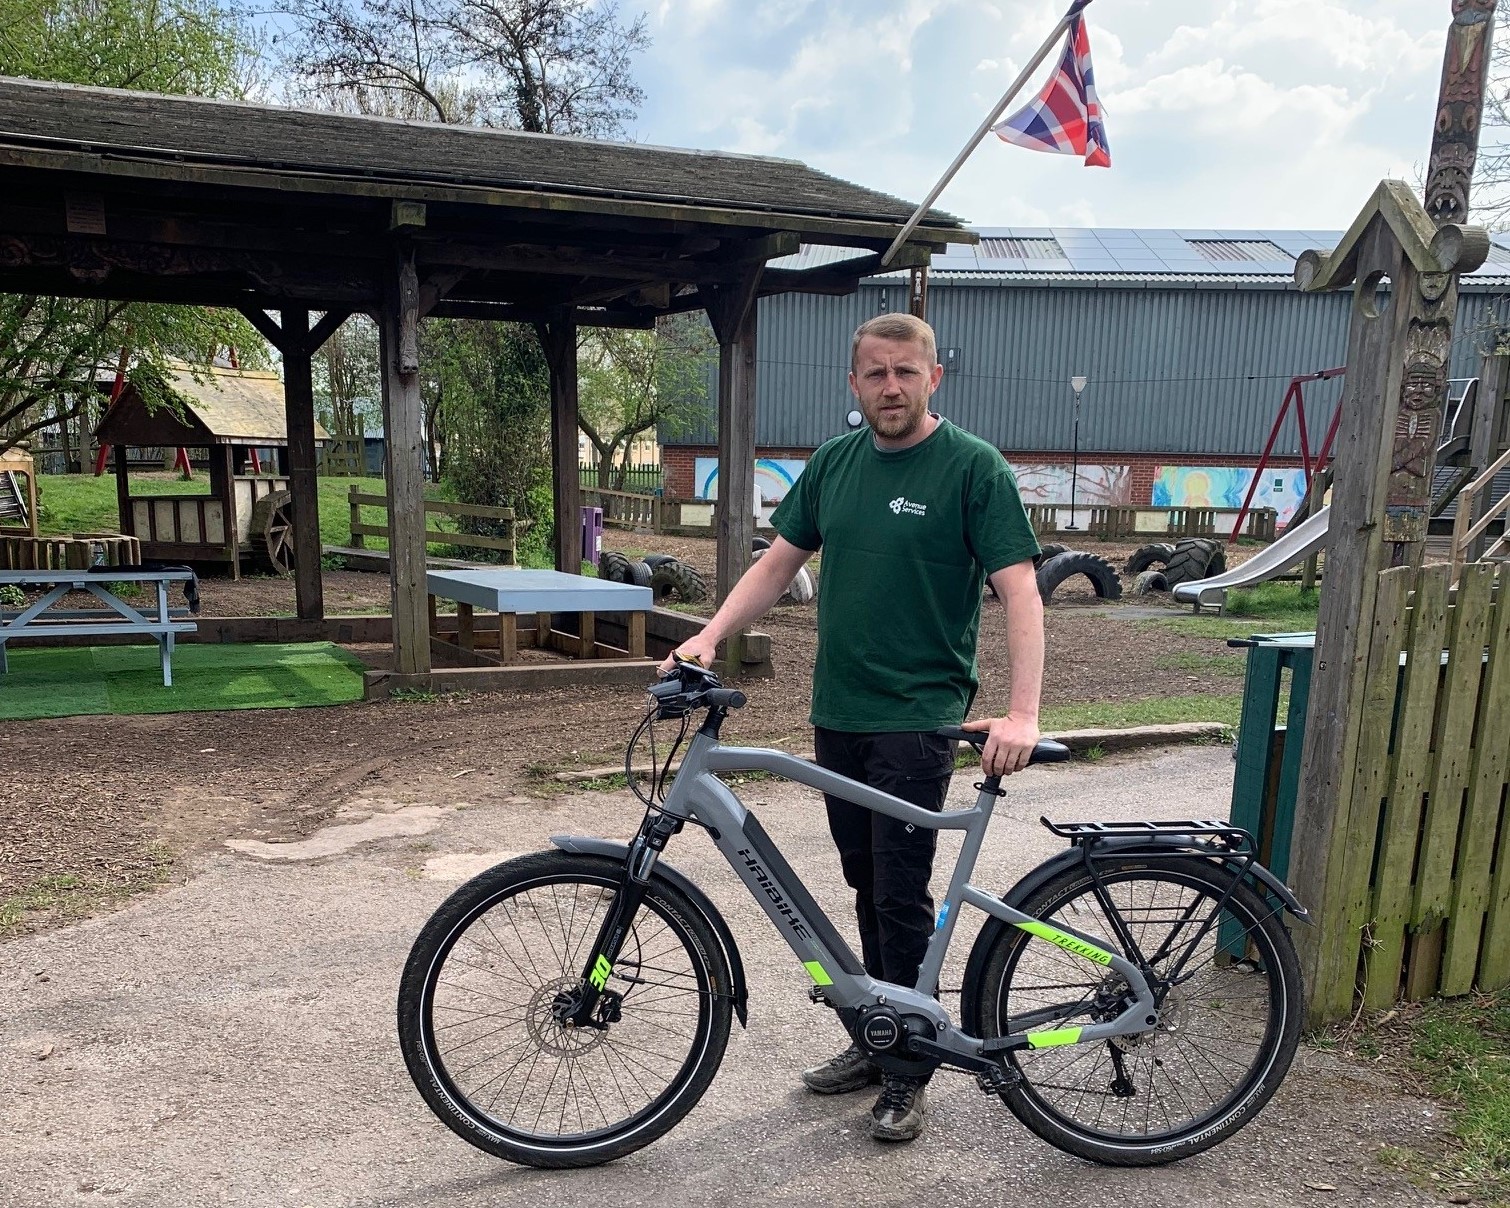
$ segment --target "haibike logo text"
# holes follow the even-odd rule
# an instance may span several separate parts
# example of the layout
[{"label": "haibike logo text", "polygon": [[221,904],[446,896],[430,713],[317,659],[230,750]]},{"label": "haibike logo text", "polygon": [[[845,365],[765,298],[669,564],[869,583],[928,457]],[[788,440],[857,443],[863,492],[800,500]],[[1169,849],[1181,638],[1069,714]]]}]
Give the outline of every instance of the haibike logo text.
[{"label": "haibike logo text", "polygon": [[898,497],[889,503],[890,510],[895,514],[899,515],[903,513],[923,517],[926,513],[926,505],[909,501],[904,497]]},{"label": "haibike logo text", "polygon": [[797,936],[803,939],[811,939],[810,933],[796,915],[761,865],[752,856],[748,849],[740,849],[737,854],[742,858],[762,889]]}]

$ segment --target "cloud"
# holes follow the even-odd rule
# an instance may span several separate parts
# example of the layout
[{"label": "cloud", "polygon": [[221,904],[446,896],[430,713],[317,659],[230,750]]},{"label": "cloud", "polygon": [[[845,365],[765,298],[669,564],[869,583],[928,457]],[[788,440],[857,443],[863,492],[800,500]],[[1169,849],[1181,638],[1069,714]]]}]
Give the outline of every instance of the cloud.
[{"label": "cloud", "polygon": [[[985,140],[939,204],[982,225],[1346,226],[1381,175],[1409,173],[1427,154],[1447,14],[1411,0],[1121,0],[1088,11],[1099,86],[1106,110],[1115,168],[1107,172]],[[655,45],[639,73],[648,95],[637,134],[646,141],[787,156],[895,195],[920,199],[1060,17],[1063,0],[771,0],[746,5],[724,0],[660,0],[650,14]]]}]

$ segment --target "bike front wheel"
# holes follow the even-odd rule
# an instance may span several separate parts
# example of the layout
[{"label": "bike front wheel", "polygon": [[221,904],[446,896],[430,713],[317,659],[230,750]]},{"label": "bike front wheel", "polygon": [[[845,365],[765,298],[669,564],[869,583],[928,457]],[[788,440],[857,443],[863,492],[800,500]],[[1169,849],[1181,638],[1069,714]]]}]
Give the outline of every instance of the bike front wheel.
[{"label": "bike front wheel", "polygon": [[653,877],[599,1001],[597,1027],[571,1027],[557,1021],[556,996],[575,992],[624,873],[621,861],[553,851],[529,855],[496,866],[463,885],[439,908],[416,939],[402,977],[398,1006],[399,1036],[408,1071],[430,1108],[459,1136],[489,1153],[531,1166],[558,1168],[597,1165],[641,1148],[667,1132],[695,1106],[721,1063],[731,1025],[731,976],[720,944],[698,908],[670,884]]},{"label": "bike front wheel", "polygon": [[[1050,880],[1018,908],[1056,928],[1072,930],[1140,965],[1151,963],[1160,1022],[1144,1034],[1082,1044],[1049,1043],[1010,1055],[1021,1081],[1001,1097],[1028,1129],[1062,1150],[1107,1165],[1157,1165],[1190,1156],[1219,1143],[1253,1118],[1275,1090],[1291,1064],[1303,1026],[1302,975],[1281,912],[1219,863],[1193,856],[1154,863],[1145,858],[1098,861],[1099,882],[1080,864]],[[997,931],[964,1014],[982,1038],[1080,1027],[1112,1018],[1130,999],[1125,982],[1110,969],[1010,925]]]}]

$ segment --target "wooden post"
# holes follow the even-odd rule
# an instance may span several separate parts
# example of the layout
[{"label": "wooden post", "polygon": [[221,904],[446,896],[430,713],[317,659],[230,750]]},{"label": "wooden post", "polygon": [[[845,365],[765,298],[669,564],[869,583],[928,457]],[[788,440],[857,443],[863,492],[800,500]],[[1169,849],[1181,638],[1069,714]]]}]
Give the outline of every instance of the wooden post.
[{"label": "wooden post", "polygon": [[[721,604],[749,567],[754,533],[756,355],[758,334],[756,293],[763,265],[756,265],[738,285],[714,289],[707,312],[720,346],[718,393],[719,498],[716,510],[716,600]],[[743,669],[743,634],[733,634],[725,641],[724,674],[737,677]]]},{"label": "wooden post", "polygon": [[[135,535],[135,528],[129,493],[129,471],[126,446],[118,443],[113,450],[114,467],[116,482],[118,506],[120,517],[120,531],[127,535]],[[36,531],[36,514],[34,504],[31,515],[33,535]]]},{"label": "wooden post", "polygon": [[[1318,922],[1298,935],[1311,1003],[1311,1021],[1318,1024],[1346,1016],[1351,1009],[1360,944],[1344,897],[1358,870],[1348,868],[1348,837],[1369,807],[1353,798],[1369,770],[1358,767],[1379,575],[1388,565],[1418,565],[1424,544],[1437,426],[1434,405],[1445,385],[1457,271],[1473,271],[1487,255],[1487,234],[1475,228],[1449,226],[1437,232],[1407,185],[1383,181],[1339,245],[1328,255],[1307,251],[1296,264],[1296,279],[1304,290],[1355,289],[1346,379],[1334,469],[1333,502],[1303,760],[1304,769],[1294,833],[1292,886]],[[1387,277],[1391,291],[1378,291]]]},{"label": "wooden post", "polygon": [[432,668],[426,620],[424,479],[422,446],[423,408],[418,379],[418,350],[419,292],[412,251],[401,251],[395,261],[380,318],[382,366],[382,398],[385,428],[385,459],[390,561],[390,581],[393,622],[394,670],[400,674],[424,674]]},{"label": "wooden post", "polygon": [[237,501],[234,483],[234,448],[230,443],[219,446],[220,461],[216,462],[216,449],[212,447],[210,451],[210,477],[211,493],[220,496],[225,527],[225,546],[233,581],[240,580],[239,520],[236,508]]},{"label": "wooden post", "polygon": [[555,565],[557,571],[581,574],[581,497],[578,452],[578,394],[577,325],[573,309],[563,308],[549,321],[535,324],[549,366],[550,376]]},{"label": "wooden post", "polygon": [[281,324],[285,339],[282,354],[283,362],[289,486],[293,516],[296,601],[297,616],[304,620],[319,620],[324,618],[315,439],[309,312],[301,307],[281,311]]}]

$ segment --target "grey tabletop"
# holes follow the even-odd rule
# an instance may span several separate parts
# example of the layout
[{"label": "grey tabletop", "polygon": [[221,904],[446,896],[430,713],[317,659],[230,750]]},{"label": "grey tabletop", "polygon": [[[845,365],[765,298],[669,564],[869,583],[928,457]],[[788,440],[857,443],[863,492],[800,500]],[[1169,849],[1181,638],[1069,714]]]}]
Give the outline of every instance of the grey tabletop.
[{"label": "grey tabletop", "polygon": [[429,594],[501,613],[646,611],[653,607],[654,597],[650,588],[618,583],[556,571],[503,568],[499,569],[433,570],[427,572],[427,590]]}]

